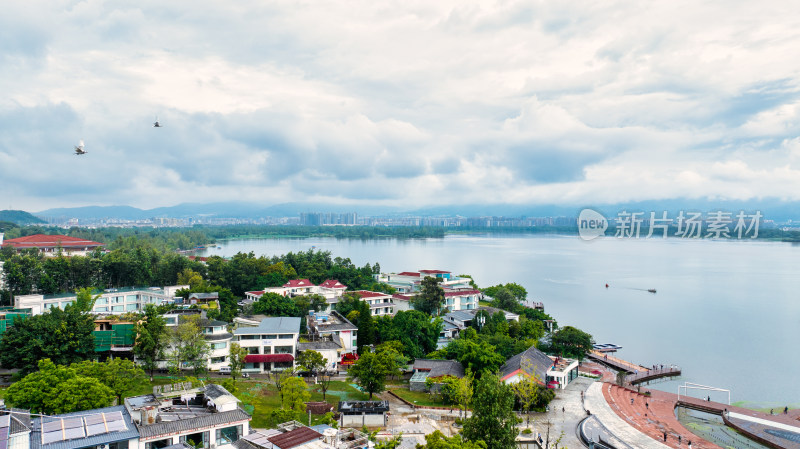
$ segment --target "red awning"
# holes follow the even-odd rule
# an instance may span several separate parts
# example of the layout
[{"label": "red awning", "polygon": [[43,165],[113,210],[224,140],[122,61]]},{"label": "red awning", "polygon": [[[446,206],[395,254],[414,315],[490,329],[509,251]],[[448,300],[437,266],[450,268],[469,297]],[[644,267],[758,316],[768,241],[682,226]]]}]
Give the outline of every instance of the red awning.
[{"label": "red awning", "polygon": [[294,356],[290,354],[250,354],[245,356],[244,363],[259,363],[282,362],[290,362],[294,360]]}]

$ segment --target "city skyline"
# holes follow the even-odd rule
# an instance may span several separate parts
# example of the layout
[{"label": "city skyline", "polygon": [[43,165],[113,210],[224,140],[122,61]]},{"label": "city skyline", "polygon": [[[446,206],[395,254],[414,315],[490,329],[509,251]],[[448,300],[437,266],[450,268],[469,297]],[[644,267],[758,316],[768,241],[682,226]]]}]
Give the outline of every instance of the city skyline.
[{"label": "city skyline", "polygon": [[[314,202],[354,208],[364,206],[414,208],[453,204],[588,205],[677,199],[758,201],[764,197],[787,202],[800,200],[799,62],[790,56],[800,43],[794,27],[800,13],[790,2],[773,1],[763,4],[702,2],[640,3],[622,1],[611,4],[502,2],[486,5],[443,2],[285,4],[265,2],[143,2],[127,5],[79,2],[7,4],[0,47],[6,96],[0,104],[0,190],[5,208],[37,211],[57,207],[126,204],[146,209],[190,202],[245,201],[255,203]],[[89,153],[78,157],[71,153],[81,139]]]}]

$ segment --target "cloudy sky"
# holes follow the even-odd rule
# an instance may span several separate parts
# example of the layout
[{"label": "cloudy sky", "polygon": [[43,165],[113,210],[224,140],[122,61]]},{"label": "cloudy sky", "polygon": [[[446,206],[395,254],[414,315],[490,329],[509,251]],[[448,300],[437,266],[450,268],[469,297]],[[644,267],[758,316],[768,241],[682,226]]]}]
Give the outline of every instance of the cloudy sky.
[{"label": "cloudy sky", "polygon": [[[33,211],[51,207],[124,204],[147,208],[190,202],[249,201],[267,204],[298,201],[401,206],[468,203],[585,204],[674,198],[765,199],[800,200],[800,8],[795,1],[514,1],[466,2],[462,0],[344,1],[58,1],[12,0],[3,4],[0,27],[0,206]],[[82,138],[90,154],[74,157],[71,148]],[[156,115],[165,127],[152,128]]]}]

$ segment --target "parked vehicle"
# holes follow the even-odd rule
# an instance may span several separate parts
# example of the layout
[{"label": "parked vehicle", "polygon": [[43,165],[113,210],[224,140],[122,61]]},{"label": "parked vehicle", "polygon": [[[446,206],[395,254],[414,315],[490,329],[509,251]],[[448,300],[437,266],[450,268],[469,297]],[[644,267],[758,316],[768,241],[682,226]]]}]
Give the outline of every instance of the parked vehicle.
[{"label": "parked vehicle", "polygon": [[224,366],[219,369],[219,373],[222,374],[231,374],[231,370],[230,366]]}]

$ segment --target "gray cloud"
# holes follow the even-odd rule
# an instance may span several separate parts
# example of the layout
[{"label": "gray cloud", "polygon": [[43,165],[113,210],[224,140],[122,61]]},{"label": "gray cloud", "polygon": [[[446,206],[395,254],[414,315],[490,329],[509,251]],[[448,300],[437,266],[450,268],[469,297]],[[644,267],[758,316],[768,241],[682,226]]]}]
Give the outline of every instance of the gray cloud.
[{"label": "gray cloud", "polygon": [[[321,201],[422,206],[445,198],[532,203],[561,199],[581,204],[680,196],[795,198],[800,190],[798,135],[800,131],[799,60],[789,57],[800,44],[795,28],[799,13],[791,2],[775,0],[766,5],[742,3],[530,2],[508,1],[486,6],[453,1],[429,2],[286,4],[275,2],[176,1],[167,3],[148,0],[127,4],[87,2],[7,4],[0,20],[0,79],[5,95],[0,101],[0,191],[26,209],[89,204],[129,204],[144,207],[238,199],[257,202]],[[70,147],[83,138],[90,154],[75,158]],[[150,124],[157,114],[166,127],[155,130]]]}]

